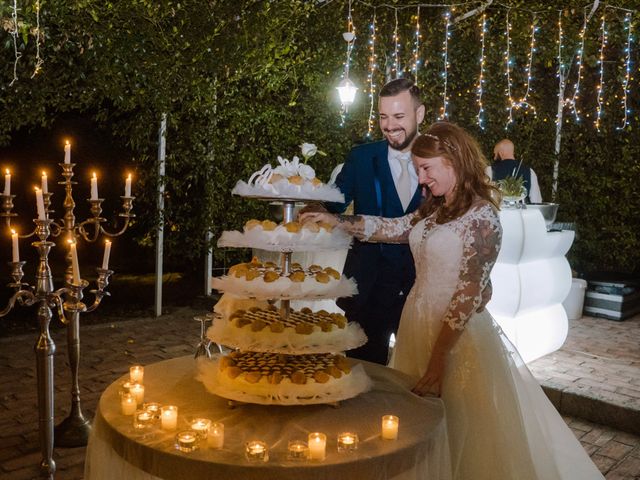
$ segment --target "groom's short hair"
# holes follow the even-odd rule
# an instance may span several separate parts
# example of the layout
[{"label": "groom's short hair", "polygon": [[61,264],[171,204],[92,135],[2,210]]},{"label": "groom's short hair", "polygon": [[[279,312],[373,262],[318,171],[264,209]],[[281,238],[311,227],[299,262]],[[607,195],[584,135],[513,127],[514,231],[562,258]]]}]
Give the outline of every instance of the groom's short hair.
[{"label": "groom's short hair", "polygon": [[420,89],[410,79],[404,78],[397,78],[386,83],[379,92],[379,97],[388,97],[395,96],[405,91],[408,91],[414,101],[416,108],[422,104],[420,93]]}]

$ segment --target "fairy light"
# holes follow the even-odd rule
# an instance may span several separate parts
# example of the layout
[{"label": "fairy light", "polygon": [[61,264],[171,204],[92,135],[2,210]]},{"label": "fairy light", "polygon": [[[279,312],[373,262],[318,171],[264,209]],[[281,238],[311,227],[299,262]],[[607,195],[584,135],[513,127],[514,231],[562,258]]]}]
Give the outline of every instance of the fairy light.
[{"label": "fairy light", "polygon": [[597,130],[600,131],[600,126],[601,122],[603,98],[604,82],[604,53],[607,42],[607,36],[605,14],[603,11],[601,26],[601,43],[598,62],[600,75],[599,83],[597,89],[597,98],[596,119],[594,123]]},{"label": "fairy light", "polygon": [[578,69],[577,73],[577,77],[572,97],[566,101],[566,103],[572,111],[575,119],[578,123],[581,121],[580,114],[581,113],[577,106],[577,100],[579,99],[580,89],[580,85],[583,74],[583,64],[585,39],[588,22],[588,17],[585,10],[584,15],[583,25],[579,33],[580,43],[576,57],[576,61]]},{"label": "fairy light", "polygon": [[421,36],[420,31],[420,5],[417,8],[416,20],[416,24],[414,38],[413,61],[412,70],[414,74],[414,82],[417,86],[418,82],[418,72],[420,64],[419,54],[420,40]]},{"label": "fairy light", "polygon": [[395,15],[395,26],[393,35],[394,51],[394,61],[393,65],[392,74],[393,78],[397,78],[403,76],[400,70],[399,59],[399,53],[400,47],[398,29],[398,9],[396,8],[394,9]]},{"label": "fairy light", "polygon": [[443,77],[444,81],[443,92],[443,104],[441,108],[439,120],[444,120],[448,118],[448,94],[447,90],[448,84],[448,71],[450,66],[448,58],[448,45],[450,37],[450,13],[448,10],[445,14],[446,23],[445,28],[445,35],[443,43]]},{"label": "fairy light", "polygon": [[622,125],[617,130],[622,130],[629,124],[628,117],[630,111],[628,108],[628,101],[629,87],[631,64],[630,57],[631,59],[632,29],[632,14],[628,11],[625,16],[625,29],[627,32],[627,41],[625,51],[625,63],[624,61],[625,76],[623,84],[623,97],[622,101],[623,113],[624,115]]},{"label": "fairy light", "polygon": [[[558,46],[558,64],[557,77],[559,82],[558,97],[558,102],[562,102],[564,106],[564,95],[565,71],[563,61],[563,41],[562,18],[562,9],[558,13],[558,38],[557,42]],[[557,126],[560,121],[561,115],[557,115],[555,122]]]},{"label": "fairy light", "polygon": [[512,97],[511,72],[510,45],[511,47],[510,32],[512,27],[509,18],[509,10],[507,10],[506,19],[506,48],[504,60],[505,64],[505,72],[507,84],[506,93],[508,105],[507,109],[508,113],[508,118],[504,129],[506,130],[513,121],[513,115],[514,101]]},{"label": "fairy light", "polygon": [[375,49],[377,25],[376,12],[374,8],[373,17],[369,27],[370,33],[370,37],[368,42],[369,56],[369,61],[368,76],[370,107],[368,121],[368,126],[367,137],[371,138],[373,130],[375,129],[374,112],[374,101],[376,85],[375,82],[375,73],[377,66],[377,55]]},{"label": "fairy light", "polygon": [[18,23],[18,15],[17,0],[13,0],[11,19],[12,17],[12,25],[11,30],[8,31],[11,36],[13,41],[15,61],[14,59],[13,78],[9,85],[10,87],[18,80],[17,73],[17,66],[22,54],[18,49],[18,38],[19,34]]},{"label": "fairy light", "polygon": [[516,108],[531,109],[535,116],[536,112],[535,107],[528,102],[528,97],[531,91],[532,69],[533,58],[536,51],[536,39],[535,35],[538,30],[536,18],[534,13],[531,28],[530,47],[528,55],[528,60],[526,70],[526,89],[524,95],[516,105]]},{"label": "fairy light", "polygon": [[482,100],[484,83],[485,81],[484,77],[485,63],[485,36],[487,31],[486,24],[486,13],[482,13],[481,30],[481,43],[480,66],[480,70],[476,93],[478,108],[478,113],[476,116],[477,123],[480,128],[484,130],[484,112]]},{"label": "fairy light", "polygon": [[44,60],[42,59],[40,47],[41,40],[40,17],[40,0],[36,0],[35,6],[36,18],[36,54],[34,70],[31,78],[34,78],[41,71]]}]

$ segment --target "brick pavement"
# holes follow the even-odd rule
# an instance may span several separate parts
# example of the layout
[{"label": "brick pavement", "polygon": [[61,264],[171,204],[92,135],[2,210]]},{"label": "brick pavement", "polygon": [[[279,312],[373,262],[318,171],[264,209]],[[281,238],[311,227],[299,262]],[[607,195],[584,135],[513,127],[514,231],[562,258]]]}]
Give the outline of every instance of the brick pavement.
[{"label": "brick pavement", "polygon": [[[81,327],[82,355],[80,374],[83,411],[88,418],[92,417],[102,391],[117,378],[126,373],[129,365],[134,363],[147,364],[173,357],[192,353],[200,328],[191,317],[203,311],[180,308],[160,318],[141,318],[134,320],[114,319],[108,323]],[[569,340],[563,350],[534,362],[533,371],[543,383],[565,389],[576,388],[578,392],[588,391],[593,397],[615,393],[611,400],[623,400],[626,405],[640,386],[639,366],[637,336],[640,318],[621,324],[604,324],[593,319],[585,318],[577,322],[572,322]],[[38,445],[35,364],[33,352],[34,334],[0,338],[0,374],[3,380],[0,386],[0,480],[19,480],[36,478],[40,454]],[[574,416],[564,418],[608,480],[640,480],[640,436],[578,419]],[[55,361],[56,423],[63,419],[70,405],[70,379],[66,357],[65,332],[60,330],[52,334],[59,350]],[[74,480],[82,478],[85,448],[56,448],[54,454],[58,469],[57,480]],[[559,392],[562,398],[563,390],[548,388],[549,395]],[[564,355],[574,362],[569,365]],[[587,356],[584,360],[578,354]]]}]

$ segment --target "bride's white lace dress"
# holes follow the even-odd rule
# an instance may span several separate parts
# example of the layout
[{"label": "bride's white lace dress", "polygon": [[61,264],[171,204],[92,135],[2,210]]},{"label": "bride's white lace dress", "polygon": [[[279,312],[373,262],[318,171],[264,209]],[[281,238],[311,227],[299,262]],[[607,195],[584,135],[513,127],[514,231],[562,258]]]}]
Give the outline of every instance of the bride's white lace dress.
[{"label": "bride's white lace dress", "polygon": [[449,356],[442,394],[446,409],[453,475],[455,480],[543,480],[566,479],[584,480],[604,478],[545,395],[514,348],[484,307],[490,296],[489,275],[500,247],[501,229],[497,213],[488,202],[478,201],[464,216],[445,224],[436,224],[432,217],[422,220],[412,227],[413,214],[397,219],[364,218],[364,239],[401,241],[408,236],[416,266],[416,279],[405,305],[390,366],[413,376],[418,380],[425,374],[433,346],[444,321],[454,328],[464,330]]}]

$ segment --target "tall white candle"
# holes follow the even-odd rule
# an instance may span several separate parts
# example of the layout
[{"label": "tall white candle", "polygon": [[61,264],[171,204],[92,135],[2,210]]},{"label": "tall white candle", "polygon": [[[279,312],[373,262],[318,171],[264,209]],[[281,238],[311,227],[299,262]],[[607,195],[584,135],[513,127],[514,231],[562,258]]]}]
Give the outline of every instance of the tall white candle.
[{"label": "tall white candle", "polygon": [[15,263],[19,262],[19,250],[18,235],[16,231],[12,229],[11,231],[12,241],[12,261]]},{"label": "tall white candle", "polygon": [[143,385],[139,384],[133,384],[130,388],[130,392],[136,399],[136,401],[138,405],[142,405],[144,400],[144,395],[145,389]]},{"label": "tall white candle", "polygon": [[[111,249],[112,242],[110,240],[106,240],[105,242],[105,246],[102,264],[102,269],[106,270],[108,269],[110,253]],[[132,376],[132,381],[135,381]],[[142,367],[138,367],[141,368],[142,370]]]},{"label": "tall white candle", "polygon": [[396,440],[398,437],[399,417],[392,415],[384,415],[382,418],[382,423],[381,427],[382,431],[382,438],[388,440]]},{"label": "tall white candle", "polygon": [[48,182],[47,175],[45,171],[42,172],[41,182],[41,186],[43,193],[48,193]]},{"label": "tall white candle", "polygon": [[91,200],[97,200],[98,198],[97,176],[95,172],[92,173],[91,184]]},{"label": "tall white candle", "polygon": [[309,433],[308,440],[309,454],[309,458],[313,460],[324,460],[326,455],[326,435],[319,432]]},{"label": "tall white candle", "polygon": [[137,402],[134,396],[128,393],[126,393],[121,396],[121,409],[123,415],[133,415],[136,411]]},{"label": "tall white candle", "polygon": [[5,172],[5,176],[4,193],[6,196],[10,195],[11,190],[10,185],[11,187],[11,177],[10,170],[6,168]]},{"label": "tall white candle", "polygon": [[125,192],[124,196],[127,197],[131,197],[131,189],[132,177],[129,173],[125,181]]},{"label": "tall white candle", "polygon": [[73,240],[68,240],[70,247],[72,262],[72,267],[73,285],[80,285],[80,275],[79,264],[77,255],[77,251],[76,242],[72,241]]},{"label": "tall white candle", "polygon": [[65,164],[69,164],[71,159],[71,146],[69,141],[66,141],[64,149],[65,152],[64,161]]},{"label": "tall white candle", "polygon": [[144,373],[144,367],[143,367],[139,365],[135,365],[130,367],[129,372],[130,370],[130,382],[133,383],[137,383],[141,384],[143,383]]},{"label": "tall white candle", "polygon": [[36,197],[37,211],[38,219],[41,220],[45,220],[46,218],[44,206],[43,194],[41,189],[37,187],[35,187]]},{"label": "tall white candle", "polygon": [[207,441],[209,448],[215,449],[219,449],[223,448],[224,442],[224,423],[212,423],[209,430]]},{"label": "tall white candle", "polygon": [[167,405],[162,407],[161,412],[161,425],[162,429],[170,431],[175,430],[177,426],[178,408],[179,407],[171,405]]}]

